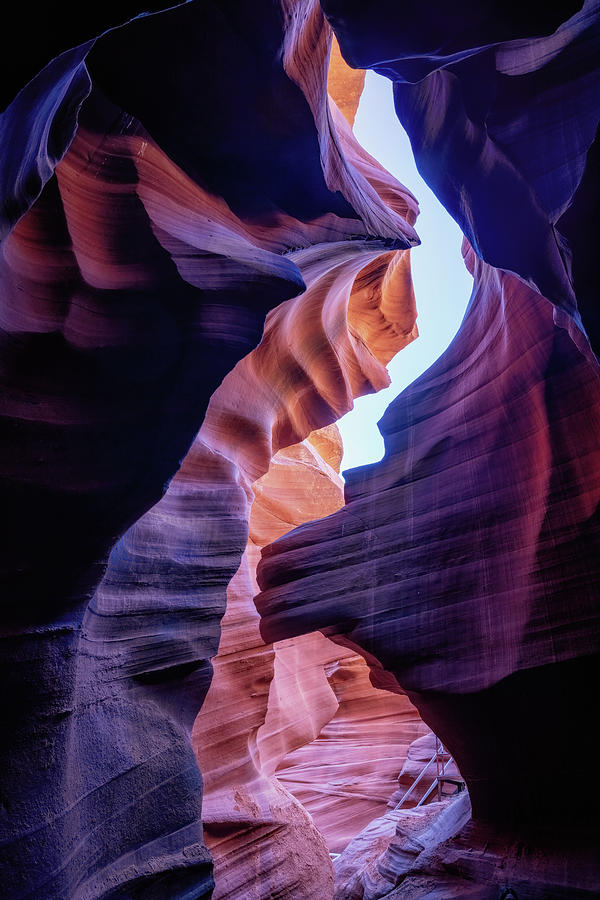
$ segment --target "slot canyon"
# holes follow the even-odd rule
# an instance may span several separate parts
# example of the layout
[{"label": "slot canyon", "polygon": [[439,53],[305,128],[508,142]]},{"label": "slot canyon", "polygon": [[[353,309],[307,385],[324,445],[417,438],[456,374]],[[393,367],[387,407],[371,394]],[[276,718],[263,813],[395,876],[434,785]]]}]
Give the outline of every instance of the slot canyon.
[{"label": "slot canyon", "polygon": [[[600,1],[430,0],[189,0],[172,4],[127,2],[80,10],[20,5],[10,21],[15,51],[4,55],[0,123],[0,254],[2,551],[2,726],[0,770],[0,895],[10,900],[570,900],[600,897],[593,721],[600,643],[600,315],[597,254],[599,209]],[[390,402],[378,425],[386,448],[381,460],[345,470],[339,421],[362,398],[390,388],[389,364],[419,342],[419,291],[410,256],[419,245],[419,198],[360,144],[354,125],[366,80],[374,72],[392,82],[394,115],[407,133],[419,173],[462,232],[462,260],[473,286],[463,320],[446,350]]]}]

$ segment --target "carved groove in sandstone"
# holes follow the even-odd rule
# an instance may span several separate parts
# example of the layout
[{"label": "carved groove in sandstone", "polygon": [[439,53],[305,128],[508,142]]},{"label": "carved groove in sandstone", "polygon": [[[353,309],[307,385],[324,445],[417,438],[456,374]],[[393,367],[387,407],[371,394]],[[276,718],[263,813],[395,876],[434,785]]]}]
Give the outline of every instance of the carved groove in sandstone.
[{"label": "carved groove in sandstone", "polygon": [[[600,3],[417,1],[293,0],[254,4],[193,1],[165,10],[130,5],[93,11],[87,27],[53,9],[56,27],[37,39],[33,12],[11,78],[14,89],[0,123],[3,512],[8,526],[2,546],[4,593],[1,881],[8,897],[111,898],[210,897],[214,880],[201,826],[201,778],[191,745],[192,726],[209,688],[228,584],[245,552],[251,491],[278,449],[296,444],[350,408],[353,396],[386,385],[385,362],[416,335],[406,249],[415,244],[416,201],[352,141],[354,100],[340,92],[341,114],[326,96],[330,19],[345,59],[393,79],[396,106],[422,172],[467,235],[475,288],[465,322],[447,353],[394,403],[383,420],[386,459],[348,477],[347,506],[266,546],[259,572],[262,637],[251,637],[264,676],[273,663],[264,642],[301,640],[316,629],[366,658],[374,685],[390,689],[399,683],[455,756],[469,785],[474,819],[462,829],[464,809],[452,805],[414,841],[400,831],[352,884],[375,892],[399,880],[394,896],[494,896],[511,885],[517,895],[598,896],[595,809],[589,801],[589,687],[598,680],[599,428],[597,245]],[[254,890],[293,892],[333,883],[324,844],[302,811],[270,777],[291,737],[283,706],[270,705],[259,672],[255,700],[239,746],[238,776],[258,789],[218,811],[219,770],[208,763],[215,824],[246,816],[263,789],[269,800]],[[311,877],[298,878],[306,859],[289,854],[283,870],[268,868],[275,818],[282,809],[311,852]],[[213,833],[224,893],[246,889],[252,845],[239,852],[239,870],[228,865],[226,837]],[[252,550],[231,589],[250,602],[257,552]],[[568,771],[570,791],[552,791],[557,772]],[[231,392],[213,393],[228,377]]]},{"label": "carved groove in sandstone", "polygon": [[[332,890],[331,864],[325,844],[303,809],[272,775],[279,760],[290,750],[311,740],[332,717],[338,704],[323,672],[324,664],[341,658],[340,650],[317,635],[295,648],[304,656],[293,677],[319,688],[306,712],[308,721],[285,728],[284,678],[276,676],[269,692],[277,657],[284,666],[285,650],[278,654],[260,638],[253,597],[257,590],[254,575],[260,547],[302,521],[333,513],[343,502],[340,479],[330,462],[338,469],[342,451],[335,431],[313,431],[308,441],[277,452],[266,472],[272,453],[312,431],[318,423],[339,417],[359,394],[385,386],[389,382],[382,362],[414,338],[415,303],[406,262],[400,253],[377,253],[368,245],[317,247],[292,254],[308,287],[304,295],[269,314],[262,342],[255,351],[239,363],[213,397],[199,438],[235,460],[243,483],[252,488],[249,543],[242,564],[228,590],[228,603],[212,685],[195,725],[194,744],[205,780],[204,819],[207,843],[215,859],[216,882],[215,897],[266,897],[270,891],[297,897],[329,896]],[[240,410],[239,396],[247,396],[246,405]]]},{"label": "carved groove in sandstone", "polygon": [[[127,24],[45,70],[36,83],[25,130],[19,119],[27,92],[4,114],[2,138],[25,141],[23,171],[43,158],[43,168],[6,199],[7,236],[2,245],[6,407],[11,437],[5,444],[5,508],[13,527],[3,548],[10,609],[3,680],[13,713],[7,713],[3,768],[8,815],[3,825],[3,883],[6,890],[60,897],[206,895],[212,890],[211,863],[202,840],[200,775],[190,744],[191,727],[210,684],[227,584],[239,565],[247,534],[249,486],[266,470],[276,447],[295,442],[345,412],[356,395],[388,384],[383,361],[414,337],[414,303],[407,267],[394,254],[415,242],[416,201],[355,145],[345,121],[327,101],[325,82],[330,33],[315,2],[285,7],[283,20],[272,7],[251,22],[241,7],[223,15],[216,7],[194,3]],[[265,312],[274,307],[261,349],[227,403],[214,405],[201,436],[186,455],[212,393],[232,366],[258,342]],[[214,73],[212,51],[227,42],[240,50],[249,68],[224,75],[219,89],[199,95],[194,86]],[[245,104],[250,119],[279,92],[284,100],[274,133],[247,132],[235,111]],[[184,112],[194,121],[229,122],[232,129],[204,145],[200,133],[171,129]],[[186,62],[166,80],[169,53]],[[303,291],[306,278],[303,313],[285,301]],[[21,778],[25,758],[33,779],[24,793]],[[276,42],[265,46],[264,33],[270,28]],[[269,69],[272,80],[248,75]],[[241,427],[245,440],[231,446]]]}]

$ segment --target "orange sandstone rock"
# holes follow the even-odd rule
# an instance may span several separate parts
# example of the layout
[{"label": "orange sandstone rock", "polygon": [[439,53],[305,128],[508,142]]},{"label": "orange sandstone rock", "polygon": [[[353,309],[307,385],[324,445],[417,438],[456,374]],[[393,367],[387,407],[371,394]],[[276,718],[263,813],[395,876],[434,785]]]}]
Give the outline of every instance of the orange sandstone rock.
[{"label": "orange sandstone rock", "polygon": [[[255,499],[251,509],[249,542],[239,570],[229,586],[227,611],[222,622],[222,638],[214,666],[213,682],[194,726],[194,745],[204,777],[203,817],[206,843],[213,855],[215,870],[215,898],[259,900],[273,895],[298,898],[332,897],[333,875],[327,847],[304,808],[286,791],[263,763],[270,758],[258,736],[266,718],[275,660],[273,645],[265,645],[260,636],[259,617],[252,600],[257,588],[254,575],[262,544],[270,540],[271,534],[283,534],[305,518],[324,516],[340,507],[343,500],[341,479],[308,440],[276,454],[268,471],[254,486]],[[330,695],[329,717],[338,706],[325,678],[324,691]],[[334,437],[331,427],[320,442],[329,450]]]},{"label": "orange sandstone rock", "polygon": [[[287,755],[277,769],[278,778],[304,805],[325,837],[330,851],[339,852],[373,819],[385,813],[388,801],[398,784],[398,773],[415,738],[429,731],[406,695],[373,688],[365,660],[348,650],[342,657],[333,643],[323,638],[329,645],[330,663],[323,668],[339,705],[334,715],[322,729],[317,738]],[[293,645],[298,641],[303,649],[308,639],[314,639],[316,634],[282,643]]]},{"label": "orange sandstone rock", "polygon": [[[355,397],[383,388],[390,382],[384,366],[395,353],[416,337],[416,312],[407,251],[389,251],[381,242],[324,242],[287,254],[299,269],[307,287],[304,295],[269,312],[261,344],[232,370],[212,399],[198,440],[233,462],[252,505],[249,543],[240,569],[228,588],[228,605],[211,688],[194,727],[194,745],[204,776],[204,836],[215,860],[216,898],[268,897],[271,889],[291,898],[330,897],[333,884],[327,846],[305,811],[273,775],[285,754],[315,739],[339,707],[323,667],[351,654],[318,634],[299,640],[296,648],[264,645],[252,599],[257,590],[254,576],[259,549],[303,522],[330,514],[343,505],[342,482],[338,474],[342,447],[335,427],[325,427],[351,408]],[[375,197],[379,208],[405,226],[415,221],[418,208],[415,198],[358,145],[335,105],[324,106],[299,58],[297,43],[286,62],[306,84],[305,91],[317,119],[330,118],[330,143],[325,167],[331,187],[343,174],[339,161],[351,161],[363,194]],[[303,63],[316,69],[323,47],[318,39],[319,53]],[[307,870],[301,859],[309,855],[316,865]]]},{"label": "orange sandstone rock", "polygon": [[348,66],[341,54],[337,40],[334,35],[331,46],[328,74],[327,89],[330,96],[334,101],[348,122],[351,128],[353,126],[364,85],[366,71],[362,69],[353,69]]}]

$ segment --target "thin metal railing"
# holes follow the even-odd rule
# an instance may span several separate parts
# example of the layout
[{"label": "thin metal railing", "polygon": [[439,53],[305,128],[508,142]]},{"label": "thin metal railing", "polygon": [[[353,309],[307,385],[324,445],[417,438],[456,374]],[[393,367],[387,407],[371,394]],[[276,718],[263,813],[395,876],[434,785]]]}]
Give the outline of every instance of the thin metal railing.
[{"label": "thin metal railing", "polygon": [[399,809],[405,801],[412,793],[424,776],[428,768],[436,759],[437,751],[425,765],[413,783],[408,789],[393,810]]},{"label": "thin metal railing", "polygon": [[451,755],[448,760],[442,768],[440,773],[436,775],[436,777],[424,795],[416,805],[417,808],[423,805],[437,785],[438,791],[438,800],[442,800],[442,794],[441,785],[442,779],[449,765],[454,761]]},{"label": "thin metal railing", "polygon": [[454,761],[450,754],[447,761],[444,764],[443,759],[447,753],[441,742],[437,736],[435,736],[436,744],[436,749],[430,760],[426,763],[417,777],[394,808],[394,811],[399,809],[410,796],[424,777],[430,766],[435,762],[436,766],[436,774],[431,784],[423,796],[416,805],[417,808],[423,805],[437,786],[438,800],[442,800],[442,784],[446,770]]}]

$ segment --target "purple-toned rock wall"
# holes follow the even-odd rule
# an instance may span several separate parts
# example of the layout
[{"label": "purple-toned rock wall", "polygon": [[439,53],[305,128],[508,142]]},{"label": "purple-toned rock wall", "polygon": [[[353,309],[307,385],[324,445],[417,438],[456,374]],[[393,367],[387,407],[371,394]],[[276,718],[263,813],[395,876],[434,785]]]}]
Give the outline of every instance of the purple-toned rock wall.
[{"label": "purple-toned rock wall", "polygon": [[[397,114],[409,133],[419,168],[474,245],[465,242],[465,259],[474,276],[473,295],[457,337],[437,362],[391,404],[380,424],[387,452],[381,462],[346,474],[346,507],[323,521],[305,525],[264,549],[257,576],[263,592],[257,597],[265,639],[280,640],[314,627],[362,653],[371,664],[373,683],[389,684],[390,672],[454,755],[470,790],[475,822],[485,822],[496,835],[527,833],[530,846],[552,844],[549,854],[562,854],[555,890],[538,885],[540,896],[592,895],[599,882],[566,848],[593,846],[596,813],[588,801],[586,760],[593,755],[587,695],[598,678],[599,623],[600,370],[590,342],[597,343],[597,315],[593,304],[597,153],[592,145],[598,124],[598,3],[586,3],[557,28],[556,7],[525,23],[531,8],[503,4],[504,16],[487,21],[484,4],[464,32],[441,4],[429,4],[431,31],[419,31],[416,9],[377,3],[379,15],[356,4],[327,2],[323,5],[349,61],[378,69],[393,80]],[[568,773],[569,789],[554,791],[557,772]]]},{"label": "purple-toned rock wall", "polygon": [[[584,688],[548,692],[543,707],[553,751],[546,757],[518,752],[519,764],[508,753],[516,738],[522,749],[530,722],[532,741],[540,739],[541,698],[529,694],[525,710],[497,713],[500,735],[492,725],[494,717],[492,700],[481,702],[491,720],[489,733],[477,731],[484,713],[473,714],[473,733],[452,726],[462,706],[503,693],[499,685],[527,681],[540,666],[572,673],[581,665],[586,672],[599,642],[597,609],[600,478],[600,380],[597,364],[577,348],[566,331],[555,324],[551,304],[515,277],[488,266],[469,252],[475,278],[473,296],[459,333],[443,357],[391,404],[381,423],[387,453],[381,462],[346,475],[346,506],[330,518],[303,526],[265,549],[258,577],[264,591],[257,600],[266,638],[278,640],[317,626],[331,637],[338,635],[390,671],[455,753],[462,774],[468,779],[476,811],[522,819],[543,815],[535,774],[547,766],[566,765],[572,733],[567,723],[581,707]],[[468,766],[463,755],[475,756],[478,741],[484,745],[480,758]],[[587,770],[582,757],[578,773],[582,790]],[[498,808],[485,795],[487,782]],[[560,740],[566,755],[558,764]],[[323,554],[321,546],[337,550]]]},{"label": "purple-toned rock wall", "polygon": [[[469,787],[475,819],[496,834],[524,827],[587,848],[596,818],[587,787],[594,750],[588,727],[591,685],[597,683],[600,449],[596,233],[597,229],[600,3],[430,2],[311,0],[191,2],[169,8],[108,5],[83,21],[20,8],[22,51],[3,83],[8,92],[0,123],[0,300],[2,412],[2,707],[0,840],[2,889],[10,898],[201,898],[212,892],[211,860],[201,838],[201,777],[191,746],[191,726],[208,690],[227,588],[246,546],[249,492],[236,434],[223,427],[231,447],[195,441],[211,397],[235,364],[259,344],[267,312],[304,292],[303,263],[324,279],[325,315],[299,317],[295,333],[312,348],[295,358],[284,330],[262,388],[285,384],[286,416],[278,418],[278,396],[266,403],[271,432],[256,431],[263,474],[273,447],[295,442],[345,410],[346,399],[385,383],[377,343],[379,307],[358,315],[349,298],[355,282],[378,297],[389,271],[408,279],[404,265],[377,256],[414,245],[416,205],[357,150],[327,101],[328,18],[348,62],[387,74],[421,171],[469,239],[464,250],[476,282],[464,323],[446,354],[392,404],[382,421],[387,456],[347,477],[347,507],[327,519],[302,527],[264,549],[258,605],[267,642],[319,630],[366,655],[378,684],[402,687],[454,754]],[[587,869],[567,855],[554,897],[589,888]],[[230,422],[252,422],[243,412],[263,394],[248,382],[234,399]],[[569,790],[555,792],[556,771],[569,772]],[[315,366],[317,391],[306,391],[305,372]],[[331,343],[320,341],[325,318]]]},{"label": "purple-toned rock wall", "polygon": [[[206,447],[195,448],[166,498],[155,508],[200,428],[210,396],[235,364],[259,342],[267,311],[304,290],[303,277],[287,251],[348,241],[359,255],[351,277],[381,252],[407,247],[419,240],[408,221],[382,201],[366,177],[347,160],[327,106],[326,81],[330,33],[317,5],[305,4],[303,16],[271,4],[191,4],[131,21],[56,58],[7,106],[1,121],[3,218],[1,302],[3,407],[2,492],[6,531],[2,546],[3,606],[2,885],[10,897],[209,896],[211,861],[201,841],[201,777],[191,746],[191,727],[210,682],[210,658],[216,653],[227,584],[237,568],[247,540],[247,495],[229,458]],[[317,426],[335,415],[316,409]]]}]

